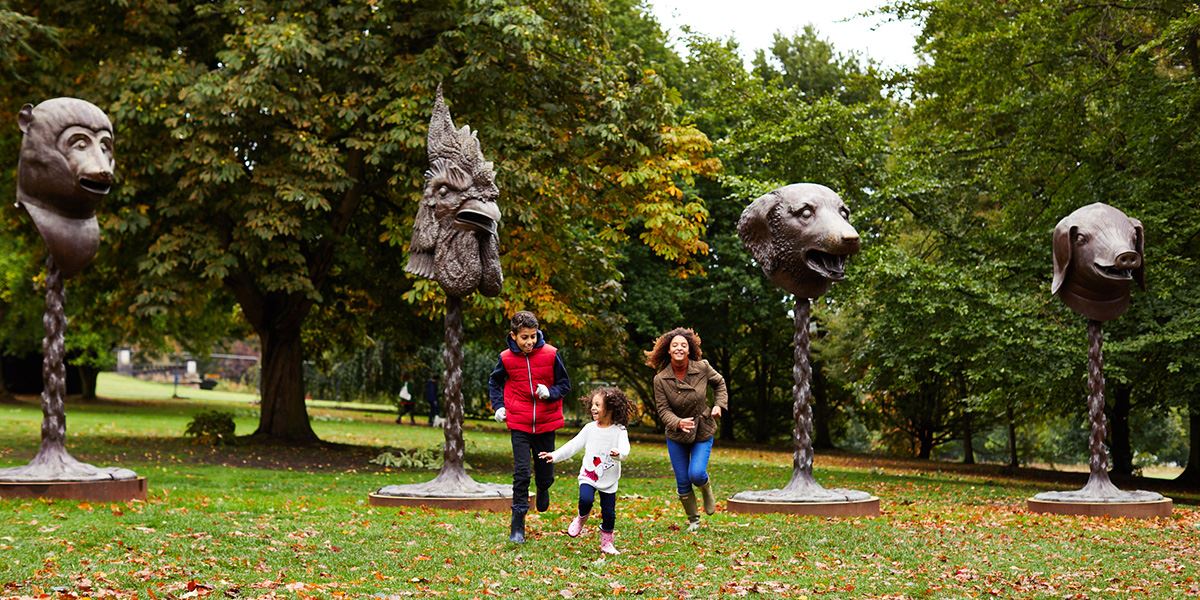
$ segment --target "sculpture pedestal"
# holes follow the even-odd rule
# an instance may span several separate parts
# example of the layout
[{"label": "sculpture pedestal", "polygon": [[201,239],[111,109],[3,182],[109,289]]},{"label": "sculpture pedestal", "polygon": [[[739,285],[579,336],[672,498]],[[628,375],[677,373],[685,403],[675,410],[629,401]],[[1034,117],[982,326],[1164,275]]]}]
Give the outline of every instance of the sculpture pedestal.
[{"label": "sculpture pedestal", "polygon": [[[473,483],[471,491],[452,492],[445,489],[430,489],[429,484],[415,484],[386,486],[368,495],[369,504],[373,506],[407,506],[454,510],[507,512],[511,510],[512,498],[512,486],[504,484]],[[532,507],[536,499],[531,493],[529,502]]]},{"label": "sculpture pedestal", "polygon": [[790,493],[786,490],[749,491],[736,494],[726,503],[727,512],[749,514],[778,513],[828,517],[872,517],[880,515],[880,502],[878,498],[864,492],[845,489],[826,489],[816,486],[815,493],[802,494]]},{"label": "sculpture pedestal", "polygon": [[0,497],[9,498],[48,498],[78,500],[100,502],[123,502],[131,500],[145,500],[147,493],[146,477],[137,477],[133,479],[78,481],[0,481]]},{"label": "sculpture pedestal", "polygon": [[1133,518],[1150,518],[1171,516],[1174,501],[1157,493],[1139,490],[1130,492],[1120,491],[1102,497],[1080,490],[1071,492],[1043,492],[1027,500],[1029,510],[1036,513]]}]

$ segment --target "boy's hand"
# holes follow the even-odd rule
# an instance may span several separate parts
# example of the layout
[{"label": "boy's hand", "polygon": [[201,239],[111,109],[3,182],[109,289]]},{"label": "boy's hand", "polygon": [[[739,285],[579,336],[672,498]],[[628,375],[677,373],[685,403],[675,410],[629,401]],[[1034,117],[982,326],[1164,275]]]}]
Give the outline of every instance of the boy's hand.
[{"label": "boy's hand", "polygon": [[617,449],[613,448],[615,449],[611,449],[609,453],[610,457],[620,457],[620,453]]},{"label": "boy's hand", "polygon": [[538,384],[536,388],[536,394],[539,399],[544,400],[549,399],[549,391],[547,387],[543,384]]},{"label": "boy's hand", "polygon": [[538,457],[544,460],[548,463],[553,463],[554,461],[552,454],[547,452],[539,452]]},{"label": "boy's hand", "polygon": [[502,406],[495,412],[494,417],[495,420],[502,423],[506,421],[506,409]]}]

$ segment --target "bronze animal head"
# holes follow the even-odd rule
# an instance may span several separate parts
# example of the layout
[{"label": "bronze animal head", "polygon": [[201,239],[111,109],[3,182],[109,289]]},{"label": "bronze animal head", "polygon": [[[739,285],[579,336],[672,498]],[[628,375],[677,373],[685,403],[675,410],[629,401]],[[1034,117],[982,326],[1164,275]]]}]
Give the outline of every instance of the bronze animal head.
[{"label": "bronze animal head", "polygon": [[1122,211],[1102,203],[1095,203],[1080,208],[1065,217],[1056,226],[1053,235],[1053,255],[1054,269],[1051,293],[1059,295],[1066,305],[1076,312],[1090,319],[1104,321],[1116,318],[1127,310],[1130,300],[1130,282],[1135,281],[1145,290],[1143,255],[1144,251],[1144,233],[1141,221],[1127,217]]},{"label": "bronze animal head", "polygon": [[498,226],[501,216],[497,203],[498,189],[494,181],[493,165],[483,157],[476,134],[466,126],[456,130],[439,85],[428,133],[428,151],[431,167],[427,172],[424,193],[414,224],[409,260],[404,270],[416,275],[437,280],[448,295],[462,297],[478,290],[486,296],[498,296],[503,281],[498,252]]},{"label": "bronze animal head", "polygon": [[34,106],[26,104],[19,113],[18,122],[23,138],[19,156],[17,202],[27,210],[43,238],[54,262],[64,278],[69,278],[83,269],[95,255],[99,244],[99,230],[94,209],[113,186],[113,127],[105,113],[89,102],[73,98],[54,98]]},{"label": "bronze animal head", "polygon": [[755,200],[744,210],[738,225],[739,236],[772,283],[802,298],[815,298],[827,291],[833,282],[844,280],[846,259],[860,249],[860,238],[849,222],[849,210],[837,194],[825,186],[800,182],[777,189]]}]

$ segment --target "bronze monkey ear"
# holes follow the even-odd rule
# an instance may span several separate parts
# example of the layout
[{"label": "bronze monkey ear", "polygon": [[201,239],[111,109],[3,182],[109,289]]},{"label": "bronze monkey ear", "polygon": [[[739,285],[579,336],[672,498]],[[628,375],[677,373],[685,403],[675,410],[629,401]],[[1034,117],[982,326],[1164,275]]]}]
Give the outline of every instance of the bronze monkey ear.
[{"label": "bronze monkey ear", "polygon": [[1070,265],[1072,254],[1072,239],[1077,227],[1070,224],[1065,218],[1057,224],[1053,233],[1053,278],[1051,288],[1051,293],[1056,294],[1063,284]]},{"label": "bronze monkey ear", "polygon": [[33,113],[34,105],[26,103],[20,110],[18,116],[18,123],[19,129],[24,135],[33,121]]},{"label": "bronze monkey ear", "polygon": [[771,252],[772,237],[769,220],[770,214],[780,202],[780,196],[775,190],[756,199],[744,209],[738,224],[738,234],[744,244],[766,274],[773,270]]}]

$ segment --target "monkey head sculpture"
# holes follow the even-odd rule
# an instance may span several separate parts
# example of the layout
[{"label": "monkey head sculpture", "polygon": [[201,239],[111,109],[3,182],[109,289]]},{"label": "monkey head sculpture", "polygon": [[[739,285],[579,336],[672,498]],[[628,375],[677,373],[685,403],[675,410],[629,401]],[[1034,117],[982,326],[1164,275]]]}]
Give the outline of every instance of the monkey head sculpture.
[{"label": "monkey head sculpture", "polygon": [[89,102],[73,98],[54,98],[34,106],[26,104],[19,113],[18,124],[23,135],[18,168],[17,204],[25,208],[45,241],[52,259],[64,278],[69,278],[83,269],[95,255],[99,244],[99,229],[94,209],[113,186],[113,127],[105,113]]},{"label": "monkey head sculpture", "polygon": [[486,296],[497,296],[500,292],[503,279],[498,252],[498,225],[501,215],[496,201],[499,193],[494,180],[493,164],[483,157],[476,134],[466,126],[456,130],[439,85],[428,133],[428,151],[431,167],[427,172],[423,198],[415,218],[408,262],[404,270],[421,277],[435,279],[450,296],[465,297],[477,289]]},{"label": "monkey head sculpture", "polygon": [[1053,276],[1051,292],[1058,295],[1068,307],[1087,318],[1099,321],[1111,320],[1123,314],[1129,306],[1131,282],[1135,281],[1145,290],[1143,255],[1144,249],[1143,226],[1139,220],[1127,217],[1122,211],[1102,203],[1095,203],[1080,208],[1065,217],[1056,225],[1053,235]]},{"label": "monkey head sculpture", "polygon": [[815,298],[826,292],[833,282],[844,280],[846,259],[860,249],[860,237],[849,221],[849,210],[839,196],[829,188],[818,184],[798,183],[777,189],[753,201],[743,212],[738,224],[738,235],[771,282],[798,297]]}]

